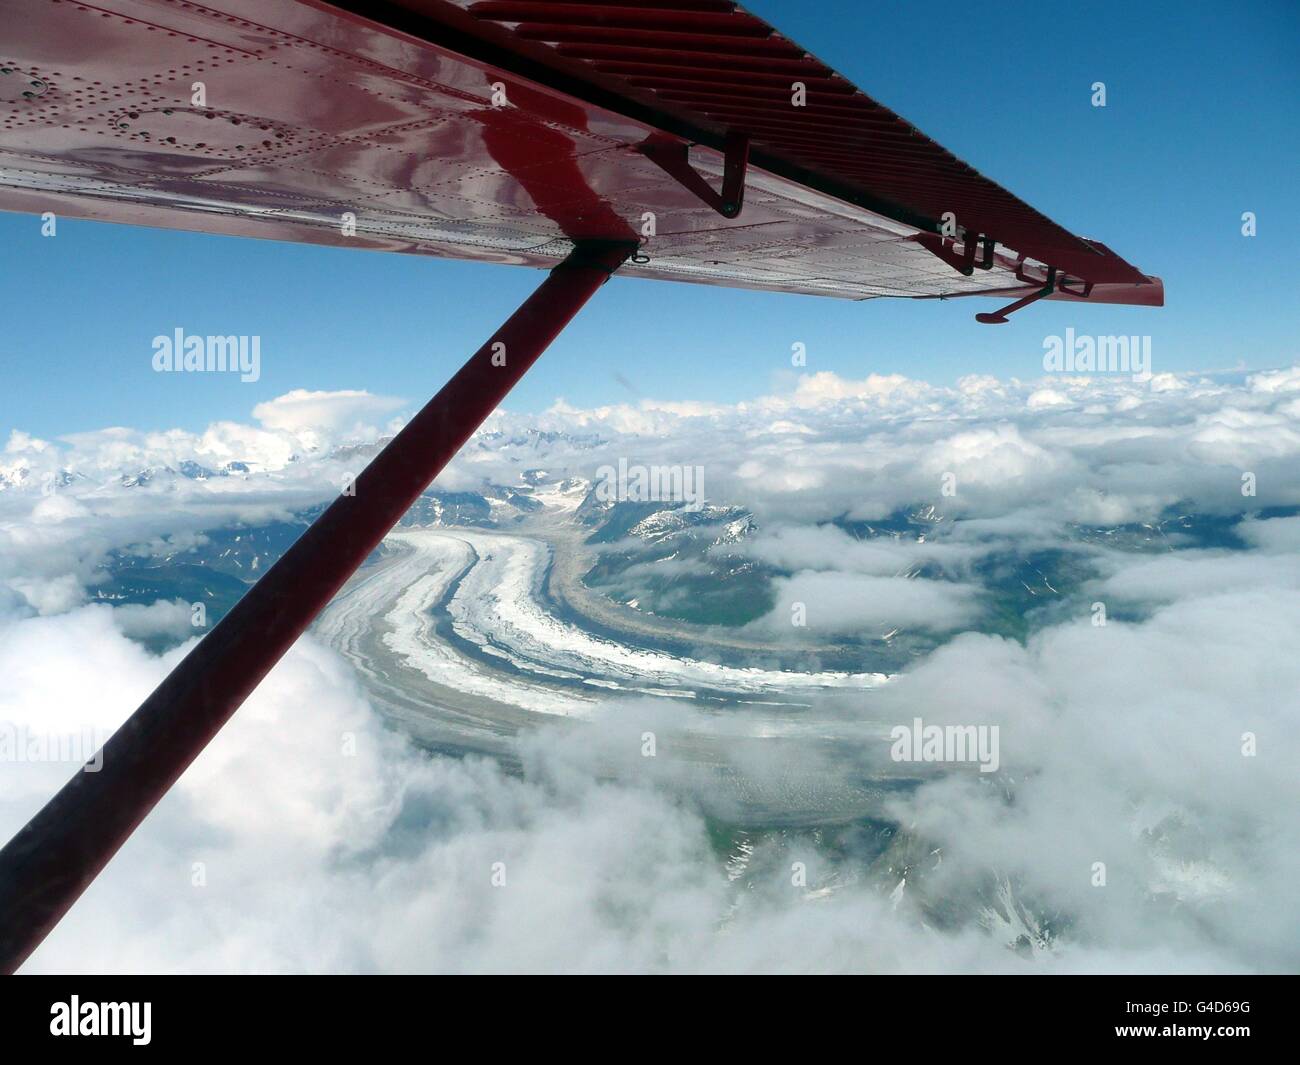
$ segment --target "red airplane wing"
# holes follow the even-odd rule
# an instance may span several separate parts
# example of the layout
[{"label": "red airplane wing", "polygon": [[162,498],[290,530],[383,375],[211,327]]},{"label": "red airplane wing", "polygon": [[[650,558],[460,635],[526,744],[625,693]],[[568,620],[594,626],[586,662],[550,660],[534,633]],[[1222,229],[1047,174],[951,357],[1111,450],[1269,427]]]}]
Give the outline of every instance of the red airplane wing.
[{"label": "red airplane wing", "polygon": [[964,164],[763,23],[726,0],[431,0],[329,5],[313,0],[6,0],[5,53],[0,59],[0,209],[547,267],[551,275],[265,574],[188,654],[103,747],[98,773],[78,773],[0,852],[0,972],[19,967],[157,802],[569,320],[613,272],[845,297],[998,295],[1019,297],[987,322],[1040,298],[1159,304],[1163,287],[1098,243],[1073,236]]},{"label": "red airplane wing", "polygon": [[[582,240],[642,240],[644,246],[623,274],[856,298],[1021,294],[1051,279],[1052,298],[1159,304],[1163,287],[1100,244],[1074,236],[962,162],[754,16],[726,0],[428,0],[327,4],[309,0],[99,0],[8,0],[0,96],[0,209],[37,213],[50,210],[93,219],[548,267]],[[728,164],[744,205],[730,214],[721,200]]]}]

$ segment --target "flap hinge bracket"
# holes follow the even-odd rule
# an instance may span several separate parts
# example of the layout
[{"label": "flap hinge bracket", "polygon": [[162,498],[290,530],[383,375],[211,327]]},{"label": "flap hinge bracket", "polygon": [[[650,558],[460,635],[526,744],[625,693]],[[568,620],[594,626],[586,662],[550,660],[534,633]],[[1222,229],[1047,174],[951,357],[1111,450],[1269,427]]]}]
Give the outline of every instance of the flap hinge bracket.
[{"label": "flap hinge bracket", "polygon": [[[955,238],[947,237],[935,233],[919,232],[911,238],[919,243],[934,255],[965,276],[971,276],[976,268],[987,270],[993,266],[995,241],[986,235],[966,234],[960,255],[956,250],[959,241]],[[981,252],[978,260],[976,255],[977,249]]]},{"label": "flap hinge bracket", "polygon": [[1092,292],[1093,283],[1080,280],[1078,289],[1070,287],[1070,278],[1063,272],[1054,267],[1047,267],[1046,278],[1036,278],[1025,272],[1025,259],[1023,254],[1017,262],[1016,279],[1027,284],[1037,284],[1043,286],[1037,290],[996,311],[976,314],[976,321],[985,324],[1006,324],[1009,315],[1057,291],[1082,299],[1087,299]]},{"label": "flap hinge bracket", "polygon": [[732,132],[726,135],[724,173],[721,193],[715,191],[705,178],[691,166],[688,156],[689,144],[672,136],[656,132],[639,145],[639,151],[726,219],[736,218],[742,211],[749,152],[749,139],[747,135]]}]

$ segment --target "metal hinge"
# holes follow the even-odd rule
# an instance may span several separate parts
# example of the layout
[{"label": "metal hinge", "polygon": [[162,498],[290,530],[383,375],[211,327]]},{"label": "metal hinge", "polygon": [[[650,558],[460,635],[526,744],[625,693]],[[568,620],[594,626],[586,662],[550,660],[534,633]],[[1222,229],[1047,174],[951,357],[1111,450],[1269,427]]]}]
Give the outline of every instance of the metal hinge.
[{"label": "metal hinge", "polygon": [[709,184],[691,165],[688,157],[689,145],[675,137],[660,133],[653,134],[638,147],[640,151],[679,183],[720,214],[729,219],[737,217],[742,210],[749,151],[749,139],[747,135],[732,132],[726,136],[723,184],[721,193],[716,192]]}]

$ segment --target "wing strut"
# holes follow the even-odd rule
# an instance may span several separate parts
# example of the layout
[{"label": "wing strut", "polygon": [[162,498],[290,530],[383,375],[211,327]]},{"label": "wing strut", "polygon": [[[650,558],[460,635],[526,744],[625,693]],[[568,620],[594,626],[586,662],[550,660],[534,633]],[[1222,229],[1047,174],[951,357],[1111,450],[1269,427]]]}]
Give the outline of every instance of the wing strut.
[{"label": "wing strut", "polygon": [[977,322],[984,324],[1007,324],[1009,315],[1033,303],[1050,295],[1056,290],[1057,280],[1055,268],[1049,268],[1048,275],[1043,287],[1026,295],[1010,304],[994,312],[985,312],[977,313],[975,317]]},{"label": "wing strut", "polygon": [[581,243],[372,462],[185,658],[105,744],[99,772],[78,772],[0,852],[0,971],[11,974],[25,961],[173,784],[430,483],[593,294],[636,248],[634,243]]}]

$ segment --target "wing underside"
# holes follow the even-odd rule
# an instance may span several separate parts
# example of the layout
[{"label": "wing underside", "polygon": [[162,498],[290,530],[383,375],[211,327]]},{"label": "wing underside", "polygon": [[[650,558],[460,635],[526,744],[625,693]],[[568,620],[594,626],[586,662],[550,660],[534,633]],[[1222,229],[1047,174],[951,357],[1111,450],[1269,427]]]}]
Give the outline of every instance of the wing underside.
[{"label": "wing underside", "polygon": [[[1056,273],[1065,283],[1051,298],[1149,304],[1161,303],[1163,287],[1103,246],[1070,234],[958,160],[760,21],[726,0],[637,0],[623,3],[437,0],[344,7],[302,0],[214,0],[206,4],[156,0],[9,0],[0,77],[0,209],[549,268],[584,240],[637,240],[642,248],[621,274],[851,298],[1020,294]],[[743,206],[732,218],[718,208],[730,169],[743,177]]]}]

